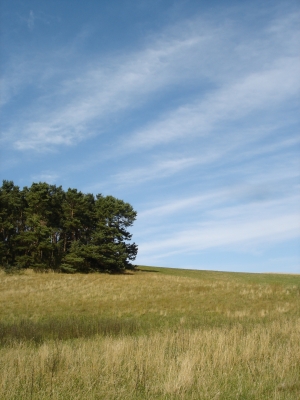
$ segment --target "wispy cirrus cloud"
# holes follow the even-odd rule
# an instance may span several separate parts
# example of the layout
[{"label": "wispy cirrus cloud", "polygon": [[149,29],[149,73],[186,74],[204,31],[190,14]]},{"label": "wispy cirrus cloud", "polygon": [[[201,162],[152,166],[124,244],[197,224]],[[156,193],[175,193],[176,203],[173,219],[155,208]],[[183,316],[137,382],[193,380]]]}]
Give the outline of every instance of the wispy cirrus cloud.
[{"label": "wispy cirrus cloud", "polygon": [[178,138],[201,135],[203,136],[207,135],[222,122],[227,121],[238,120],[246,116],[250,116],[254,111],[270,110],[278,104],[290,98],[296,98],[300,89],[299,71],[300,67],[299,57],[281,59],[272,69],[251,74],[243,78],[240,82],[236,82],[216,90],[211,94],[193,103],[182,106],[175,110],[170,112],[159,121],[151,124],[150,126],[135,133],[127,140],[126,145],[129,149],[138,148],[150,148],[156,145],[164,144]]},{"label": "wispy cirrus cloud", "polygon": [[[138,107],[138,103],[145,102],[144,96],[150,95],[174,81],[178,77],[178,73],[170,73],[171,66],[178,56],[196,45],[197,40],[191,39],[174,40],[167,43],[163,42],[152,48],[127,56],[122,56],[114,60],[108,60],[106,64],[87,69],[82,76],[76,77],[72,80],[64,79],[59,86],[61,90],[54,90],[52,97],[57,97],[59,106],[46,111],[48,97],[40,97],[45,106],[38,106],[40,118],[35,111],[25,118],[22,136],[14,142],[17,149],[23,150],[27,149],[44,150],[49,147],[63,144],[68,145],[75,143],[87,137],[95,132],[95,127],[89,125],[96,121],[101,124],[97,127],[97,133],[103,132],[102,124],[105,128],[109,116],[125,110]],[[11,129],[12,135],[16,129],[13,125]]]},{"label": "wispy cirrus cloud", "polygon": [[30,30],[32,31],[34,27],[35,20],[35,16],[33,11],[31,10],[29,14],[29,16],[27,20],[27,25],[29,29]]},{"label": "wispy cirrus cloud", "polygon": [[[229,44],[238,39],[240,28],[220,23],[220,16],[214,20],[206,21],[197,16],[194,21],[183,22],[175,27],[167,29],[159,35],[146,41],[144,49],[99,60],[95,59],[86,64],[82,63],[70,79],[63,63],[53,53],[53,59],[48,55],[48,66],[36,59],[35,64],[36,78],[35,85],[40,85],[40,93],[33,102],[29,99],[30,106],[19,116],[18,120],[6,124],[6,139],[11,138],[16,148],[22,150],[46,151],[52,148],[75,144],[91,136],[105,133],[109,124],[119,115],[155,101],[155,97],[163,90],[169,91],[175,85],[195,85],[199,87],[200,95],[184,100],[184,105],[177,106],[171,111],[158,113],[155,122],[139,129],[128,138],[127,147],[131,149],[152,146],[156,143],[165,143],[184,135],[207,134],[216,123],[242,117],[261,107],[271,106],[293,96],[300,86],[297,77],[298,62],[293,48],[289,45],[279,58],[273,48],[295,41],[296,31],[293,24],[292,36],[287,23],[279,25],[276,19],[264,32],[259,32],[262,36],[260,49],[257,45],[257,37],[237,45]],[[49,74],[50,79],[47,81],[45,69],[54,71],[57,80],[54,87],[52,83],[53,72]],[[259,60],[268,52],[268,61],[265,66],[260,64]],[[295,16],[289,16],[288,21],[295,21]],[[251,60],[247,56],[250,52],[252,56]]]},{"label": "wispy cirrus cloud", "polygon": [[35,182],[46,182],[50,184],[55,184],[57,181],[59,177],[59,175],[55,173],[48,172],[44,172],[42,173],[33,175],[32,177],[32,181]]},{"label": "wispy cirrus cloud", "polygon": [[[181,253],[181,254],[216,248],[234,249],[238,252],[243,248],[253,251],[263,245],[273,245],[277,242],[299,237],[300,221],[297,205],[300,200],[300,196],[289,196],[285,198],[271,199],[263,202],[253,202],[242,205],[225,205],[228,200],[228,191],[218,192],[218,199],[214,195],[188,199],[179,202],[171,203],[164,209],[168,212],[177,214],[187,207],[198,216],[194,221],[182,222],[171,227],[170,232],[159,233],[152,228],[152,235],[157,240],[140,240],[140,250],[142,257],[160,259],[173,254]],[[199,222],[199,205],[201,205],[201,216],[202,222]],[[145,212],[144,217],[150,218],[150,213]],[[163,208],[157,210],[159,219],[159,211],[163,211]]]},{"label": "wispy cirrus cloud", "polygon": [[[202,181],[204,189],[200,194],[181,195],[174,197],[171,192],[167,198],[153,204],[145,204],[143,209],[139,212],[135,233],[135,237],[139,245],[140,255],[138,259],[138,263],[151,265],[151,263],[164,265],[164,260],[169,259],[177,255],[184,255],[199,254],[204,251],[232,251],[238,253],[243,250],[248,254],[255,254],[256,252],[286,241],[299,239],[300,227],[299,205],[300,201],[299,182],[300,170],[294,162],[292,156],[289,164],[285,158],[286,154],[276,154],[280,159],[274,162],[268,155],[265,163],[238,165],[234,164],[234,168],[242,168],[242,173],[239,184],[229,184],[230,169],[226,168],[223,181],[209,190]],[[216,183],[216,177],[211,173],[208,178]],[[294,269],[297,262],[295,258],[291,261]],[[272,169],[266,167],[270,162]]]},{"label": "wispy cirrus cloud", "polygon": [[[205,250],[225,250],[233,251],[237,253],[244,251],[251,254],[257,252],[260,248],[264,248],[293,239],[298,238],[300,226],[298,213],[288,213],[290,214],[267,217],[266,216],[262,219],[253,218],[246,221],[240,221],[235,218],[230,222],[225,223],[221,221],[214,223],[210,222],[196,228],[184,229],[177,230],[178,234],[169,234],[167,237],[154,241],[149,240],[140,242],[139,247],[140,256],[138,259],[138,263],[149,265],[149,263],[164,264],[164,259],[171,256],[198,253]],[[204,268],[201,264],[194,263],[194,266]],[[155,236],[155,232],[152,232],[152,236]]]},{"label": "wispy cirrus cloud", "polygon": [[145,167],[141,167],[129,169],[127,171],[118,173],[110,177],[112,180],[117,183],[128,186],[129,185],[134,185],[147,182],[152,180],[163,179],[183,171],[192,167],[198,164],[205,162],[205,160],[189,157],[191,158],[186,158],[179,157],[166,160],[160,160]]},{"label": "wispy cirrus cloud", "polygon": [[255,207],[256,213],[262,208],[261,213],[265,213],[265,208],[277,206],[277,213],[282,213],[292,208],[296,211],[300,193],[295,194],[295,189],[299,188],[298,180],[300,176],[300,171],[294,171],[294,175],[288,168],[278,175],[279,170],[268,174],[262,174],[258,180],[242,182],[236,185],[224,185],[213,190],[207,190],[202,194],[183,197],[166,199],[158,205],[148,206],[139,213],[139,220],[146,223],[155,224],[158,217],[160,221],[179,212],[183,215],[192,211],[196,215],[201,209],[201,215],[208,214],[210,219],[219,218],[222,211],[222,217],[232,218],[230,207],[234,206],[233,210],[240,210],[239,214],[248,207]]}]

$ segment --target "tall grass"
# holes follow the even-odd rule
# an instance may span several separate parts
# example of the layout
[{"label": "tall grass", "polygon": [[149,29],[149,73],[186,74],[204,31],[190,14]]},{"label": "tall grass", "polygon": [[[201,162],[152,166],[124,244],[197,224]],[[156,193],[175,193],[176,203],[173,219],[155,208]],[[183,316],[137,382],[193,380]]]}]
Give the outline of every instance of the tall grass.
[{"label": "tall grass", "polygon": [[68,341],[48,341],[36,347],[22,342],[1,349],[2,371],[0,397],[4,399],[104,399],[212,399],[297,399],[300,392],[300,368],[299,363],[300,357],[299,344],[300,320],[295,324],[291,322],[287,324],[273,322],[267,329],[260,326],[245,331],[241,323],[229,329],[216,328],[210,329],[167,331],[145,336],[115,338],[111,337],[98,337]]},{"label": "tall grass", "polygon": [[145,268],[153,273],[141,271],[132,274],[116,276],[100,274],[83,275],[37,274],[29,272],[19,276],[0,274],[0,398],[7,399],[235,399],[300,399],[300,276],[235,274]]}]

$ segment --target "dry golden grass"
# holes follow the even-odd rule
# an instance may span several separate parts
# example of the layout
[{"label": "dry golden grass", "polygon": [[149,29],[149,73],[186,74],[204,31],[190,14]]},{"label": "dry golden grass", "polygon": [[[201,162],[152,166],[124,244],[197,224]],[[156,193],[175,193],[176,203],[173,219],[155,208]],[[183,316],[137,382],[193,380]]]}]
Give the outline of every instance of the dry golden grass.
[{"label": "dry golden grass", "polygon": [[90,339],[80,339],[67,342],[48,342],[36,347],[23,343],[1,349],[1,367],[2,372],[0,397],[4,399],[142,399],[209,399],[213,398],[220,399],[298,399],[300,394],[299,369],[299,344],[300,320],[295,323],[284,324],[273,322],[267,329],[259,326],[245,333],[241,323],[230,329],[212,328],[214,329],[182,330],[175,332],[165,331],[148,336],[113,338],[97,337]]},{"label": "dry golden grass", "polygon": [[[293,315],[299,312],[300,277],[293,277],[278,275],[276,281],[272,275],[262,275],[265,281],[258,275],[205,272],[202,277],[201,271],[185,271],[186,276],[179,276],[166,274],[164,269],[155,269],[159,272],[139,272],[131,274],[119,275],[94,274],[86,275],[79,274],[71,275],[65,275],[55,273],[39,274],[29,271],[21,275],[10,275],[0,272],[0,316],[6,321],[16,321],[20,319],[27,319],[38,321],[46,318],[70,315],[111,316],[119,317],[131,315],[137,317],[144,315],[164,316],[197,317],[213,313],[222,316],[226,315],[233,318],[272,316],[277,317],[281,314]],[[195,276],[190,277],[189,272]]]},{"label": "dry golden grass", "polygon": [[98,274],[84,275],[36,274],[29,271],[22,275],[0,275],[1,346],[0,351],[0,398],[7,399],[235,399],[299,399],[300,393],[300,277],[283,275],[263,275],[216,273],[212,272],[154,269],[147,268],[150,272],[142,271],[125,275],[110,275]]}]

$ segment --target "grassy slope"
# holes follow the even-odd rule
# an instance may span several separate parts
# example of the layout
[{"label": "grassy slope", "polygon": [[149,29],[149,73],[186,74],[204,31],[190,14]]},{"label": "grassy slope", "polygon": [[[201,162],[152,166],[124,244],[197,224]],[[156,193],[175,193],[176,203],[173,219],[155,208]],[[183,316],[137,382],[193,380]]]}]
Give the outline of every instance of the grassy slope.
[{"label": "grassy slope", "polygon": [[197,279],[212,281],[227,281],[232,282],[233,280],[237,282],[264,284],[278,284],[280,285],[285,284],[289,285],[300,284],[300,275],[292,274],[251,273],[244,273],[224,272],[216,271],[196,270],[182,269],[170,268],[166,268],[151,266],[137,266],[140,271],[161,273],[161,274]]},{"label": "grassy slope", "polygon": [[299,342],[300,324],[300,276],[267,274],[248,274],[141,267],[134,274],[116,275],[95,274],[85,275],[36,274],[32,272],[10,276],[0,272],[0,370],[6,371],[2,376],[0,398],[10,399],[17,398],[124,399],[231,398],[294,399],[300,397],[300,346]]}]

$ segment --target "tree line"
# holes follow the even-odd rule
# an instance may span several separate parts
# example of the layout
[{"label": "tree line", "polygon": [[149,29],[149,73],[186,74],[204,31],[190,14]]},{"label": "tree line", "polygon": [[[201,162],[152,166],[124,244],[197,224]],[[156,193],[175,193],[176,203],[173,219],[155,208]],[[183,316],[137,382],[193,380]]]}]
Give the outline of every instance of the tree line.
[{"label": "tree line", "polygon": [[63,272],[83,272],[98,271],[117,272],[134,268],[131,261],[135,260],[137,253],[137,245],[130,242],[132,236],[128,230],[135,220],[137,214],[130,204],[111,196],[85,194],[75,189],[63,190],[61,186],[51,185],[44,183],[34,183],[29,187],[20,188],[11,181],[4,180],[0,192],[0,230],[1,234],[0,253],[0,261],[3,268],[8,269],[17,269],[32,268],[36,270],[55,270]]}]

